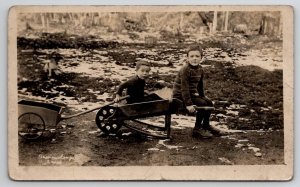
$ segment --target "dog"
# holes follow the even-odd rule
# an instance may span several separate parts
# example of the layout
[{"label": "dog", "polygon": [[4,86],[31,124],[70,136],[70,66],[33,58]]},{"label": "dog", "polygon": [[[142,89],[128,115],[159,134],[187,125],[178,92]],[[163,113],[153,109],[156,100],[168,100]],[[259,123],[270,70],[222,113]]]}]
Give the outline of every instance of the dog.
[{"label": "dog", "polygon": [[46,63],[44,66],[44,70],[48,75],[48,77],[51,77],[56,76],[62,73],[58,65],[59,61],[64,58],[58,53],[54,52],[50,54],[50,58]]}]

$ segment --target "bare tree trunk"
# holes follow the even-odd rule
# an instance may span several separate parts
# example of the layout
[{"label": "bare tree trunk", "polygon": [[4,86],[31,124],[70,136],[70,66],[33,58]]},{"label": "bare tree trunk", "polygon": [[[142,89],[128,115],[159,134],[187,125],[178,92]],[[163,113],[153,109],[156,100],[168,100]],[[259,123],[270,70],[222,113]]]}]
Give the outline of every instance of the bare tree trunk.
[{"label": "bare tree trunk", "polygon": [[261,25],[260,34],[264,34],[272,36],[276,35],[280,29],[280,23],[279,25],[280,20],[273,15],[271,14],[265,14],[262,19]]},{"label": "bare tree trunk", "polygon": [[182,30],[183,29],[184,15],[182,11],[180,14],[180,18],[179,29]]},{"label": "bare tree trunk", "polygon": [[71,24],[75,24],[73,14],[72,13],[68,13],[69,19],[69,23]]},{"label": "bare tree trunk", "polygon": [[94,24],[94,16],[95,18],[94,13],[91,13],[89,17],[89,21],[90,19],[89,23],[90,25],[88,26],[93,26]]},{"label": "bare tree trunk", "polygon": [[221,12],[221,16],[219,20],[220,22],[221,20],[221,28],[219,28],[221,32],[222,31],[224,30],[225,19],[225,15],[224,12]]},{"label": "bare tree trunk", "polygon": [[54,19],[54,13],[50,13],[50,18],[51,20]]},{"label": "bare tree trunk", "polygon": [[278,30],[278,36],[282,36],[282,29],[283,25],[282,20],[282,15],[280,12],[279,23],[279,30],[278,28],[279,32]]},{"label": "bare tree trunk", "polygon": [[149,13],[145,13],[146,22],[147,26],[150,26],[151,25],[151,21],[149,17]]},{"label": "bare tree trunk", "polygon": [[45,15],[42,13],[40,13],[40,14],[42,25],[43,30],[46,26],[45,21]]},{"label": "bare tree trunk", "polygon": [[71,23],[73,21],[73,17],[72,13],[68,13]]},{"label": "bare tree trunk", "polygon": [[112,19],[112,13],[108,13],[108,17],[109,15],[108,19],[108,23],[111,23]]},{"label": "bare tree trunk", "polygon": [[80,25],[82,27],[84,27],[85,23],[84,24],[86,17],[86,13],[81,13],[83,14],[79,15]]},{"label": "bare tree trunk", "polygon": [[229,13],[227,10],[225,13],[225,22],[224,31],[227,32],[228,30],[228,23]]},{"label": "bare tree trunk", "polygon": [[[38,24],[40,24],[41,16],[41,14],[37,14],[39,13],[35,14],[34,13],[33,19],[33,23]],[[29,19],[29,18],[28,17],[28,19]]]},{"label": "bare tree trunk", "polygon": [[49,21],[47,13],[41,13],[42,28],[44,30],[47,32],[49,27]]},{"label": "bare tree trunk", "polygon": [[215,33],[216,32],[217,24],[217,11],[214,11],[213,23],[212,28],[212,33]]},{"label": "bare tree trunk", "polygon": [[46,32],[48,32],[50,26],[50,22],[48,13],[47,12],[45,16],[46,22]]}]

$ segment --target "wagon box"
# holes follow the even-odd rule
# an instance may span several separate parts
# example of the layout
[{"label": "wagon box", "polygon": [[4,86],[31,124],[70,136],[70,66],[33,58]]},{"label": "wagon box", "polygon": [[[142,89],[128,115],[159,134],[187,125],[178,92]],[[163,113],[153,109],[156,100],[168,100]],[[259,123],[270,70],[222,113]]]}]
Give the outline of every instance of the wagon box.
[{"label": "wagon box", "polygon": [[121,106],[118,107],[121,112],[119,116],[117,117],[121,118],[123,117],[130,118],[134,118],[138,117],[140,118],[144,117],[160,115],[164,115],[169,112],[170,104],[169,100],[157,100],[155,101],[142,102],[140,103],[128,104]]},{"label": "wagon box", "polygon": [[45,103],[33,101],[23,100],[22,100],[18,102],[18,116],[22,116],[24,114],[29,113],[33,113],[38,115],[43,119],[46,126],[55,126],[59,123],[63,108],[59,106],[52,104]]}]

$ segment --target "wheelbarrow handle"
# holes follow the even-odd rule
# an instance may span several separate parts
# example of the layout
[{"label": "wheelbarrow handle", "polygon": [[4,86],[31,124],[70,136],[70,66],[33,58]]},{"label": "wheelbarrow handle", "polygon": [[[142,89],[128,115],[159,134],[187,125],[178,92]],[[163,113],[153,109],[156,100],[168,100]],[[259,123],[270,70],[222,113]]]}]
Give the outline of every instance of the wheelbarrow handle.
[{"label": "wheelbarrow handle", "polygon": [[122,97],[118,100],[120,101],[113,101],[101,106],[96,107],[82,112],[72,115],[66,116],[61,115],[63,116],[61,116],[59,121],[72,118],[75,117],[91,112],[95,110],[97,110],[101,108],[106,106],[111,105],[118,102],[123,100],[129,98],[129,95]]}]

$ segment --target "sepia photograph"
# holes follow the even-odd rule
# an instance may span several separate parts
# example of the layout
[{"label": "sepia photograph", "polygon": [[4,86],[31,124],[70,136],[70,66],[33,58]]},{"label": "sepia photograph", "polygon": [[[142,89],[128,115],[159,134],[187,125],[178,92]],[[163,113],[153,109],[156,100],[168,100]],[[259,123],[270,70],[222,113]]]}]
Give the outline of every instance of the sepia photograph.
[{"label": "sepia photograph", "polygon": [[293,8],[288,6],[16,6],[10,9],[8,24],[9,117],[9,176],[16,180],[290,180],[293,175]]}]

